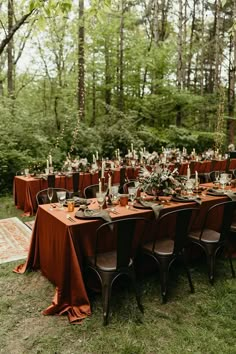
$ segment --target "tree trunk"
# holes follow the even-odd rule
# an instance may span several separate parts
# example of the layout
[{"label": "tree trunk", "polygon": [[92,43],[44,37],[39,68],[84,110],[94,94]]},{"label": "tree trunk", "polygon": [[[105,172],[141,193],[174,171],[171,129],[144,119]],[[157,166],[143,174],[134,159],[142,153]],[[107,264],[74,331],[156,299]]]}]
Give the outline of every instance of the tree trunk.
[{"label": "tree trunk", "polygon": [[220,68],[219,70],[220,62],[220,19],[220,0],[216,0],[215,3],[215,22],[216,20],[215,29],[215,68],[214,85],[216,90],[218,89],[220,82],[220,74],[219,76]]},{"label": "tree trunk", "polygon": [[202,0],[201,20],[201,48],[200,65],[200,91],[202,96],[204,92],[204,58],[205,54],[204,47],[204,41],[205,23],[205,0]]},{"label": "tree trunk", "polygon": [[84,120],[85,116],[85,86],[84,82],[85,72],[84,68],[85,64],[84,53],[84,0],[79,0],[79,19],[78,40],[78,92],[77,96],[78,100],[78,119],[80,120]]},{"label": "tree trunk", "polygon": [[[183,7],[182,0],[178,0],[179,9],[178,10],[178,37],[177,50],[178,54],[177,73],[177,86],[180,92],[183,87],[183,26]],[[176,106],[176,125],[177,127],[181,126],[182,118],[181,106],[178,103]]]},{"label": "tree trunk", "polygon": [[193,3],[192,17],[191,30],[189,44],[188,64],[187,75],[187,86],[188,90],[190,88],[191,78],[191,70],[192,54],[193,40],[194,36],[195,22],[196,4],[196,0],[194,0]]},{"label": "tree trunk", "polygon": [[[7,75],[8,93],[9,97],[14,98],[14,58],[13,49],[14,51],[13,44],[13,38],[10,38],[12,39],[8,42],[7,51],[7,62],[8,64]],[[13,0],[8,0],[8,33],[12,33],[14,14],[14,5]]]},{"label": "tree trunk", "polygon": [[124,69],[124,25],[124,15],[125,7],[124,0],[121,0],[121,10],[120,29],[120,33],[119,52],[119,90],[118,103],[118,107],[120,111],[124,111],[124,85],[123,81]]},{"label": "tree trunk", "polygon": [[[232,31],[232,33],[230,37],[229,60],[229,73],[228,94],[228,112],[229,118],[227,122],[228,138],[228,144],[234,143],[235,121],[235,116],[234,118],[235,112],[235,95],[236,73],[236,31],[235,26]],[[236,0],[234,0],[233,7],[233,16],[232,18],[236,19]]]},{"label": "tree trunk", "polygon": [[106,115],[109,111],[109,107],[111,104],[111,83],[110,64],[110,60],[109,45],[107,37],[105,40],[105,97],[106,111]]}]

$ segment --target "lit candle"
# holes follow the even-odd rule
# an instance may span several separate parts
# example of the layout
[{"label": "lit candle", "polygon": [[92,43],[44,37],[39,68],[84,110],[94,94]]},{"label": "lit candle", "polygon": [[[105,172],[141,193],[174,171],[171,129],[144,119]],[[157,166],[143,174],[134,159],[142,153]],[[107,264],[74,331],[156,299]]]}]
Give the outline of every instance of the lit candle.
[{"label": "lit candle", "polygon": [[199,172],[195,171],[195,180],[197,184],[198,182],[198,173]]},{"label": "lit candle", "polygon": [[46,163],[46,167],[49,168],[49,160],[47,158]]},{"label": "lit candle", "polygon": [[146,148],[144,146],[143,150],[144,154],[146,152]]},{"label": "lit candle", "polygon": [[96,151],[96,160],[98,160],[98,151]]},{"label": "lit candle", "polygon": [[104,161],[102,161],[102,167],[101,174],[101,178],[104,178]]},{"label": "lit candle", "polygon": [[133,152],[133,143],[131,143],[131,152]]},{"label": "lit candle", "polygon": [[94,154],[93,155],[93,163],[97,162],[96,161],[96,158]]},{"label": "lit candle", "polygon": [[108,194],[112,193],[111,192],[111,175],[109,175],[108,180]]},{"label": "lit candle", "polygon": [[103,192],[102,191],[102,184],[100,178],[99,180],[99,193]]},{"label": "lit candle", "polygon": [[50,153],[49,156],[49,165],[52,166],[52,157]]},{"label": "lit candle", "polygon": [[187,172],[187,178],[189,181],[190,177],[190,168],[188,163]]}]

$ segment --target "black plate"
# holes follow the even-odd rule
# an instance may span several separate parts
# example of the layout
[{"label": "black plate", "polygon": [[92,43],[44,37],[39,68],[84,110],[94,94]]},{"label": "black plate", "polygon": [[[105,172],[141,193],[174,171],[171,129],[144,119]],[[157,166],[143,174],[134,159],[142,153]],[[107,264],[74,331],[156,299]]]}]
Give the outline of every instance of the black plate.
[{"label": "black plate", "polygon": [[[135,202],[133,206],[134,207],[140,209],[152,209],[152,208],[151,204],[150,206],[145,206],[138,202]],[[156,204],[152,203],[155,205],[159,205],[159,203],[154,203]]]},{"label": "black plate", "polygon": [[172,201],[181,202],[188,202],[186,203],[191,202],[195,202],[195,199],[190,197],[186,197],[178,196],[180,197],[176,196],[172,196],[172,200],[171,198]]},{"label": "black plate", "polygon": [[[77,207],[81,205],[87,205],[91,204],[91,201],[84,198],[80,198],[76,197],[74,198],[73,198],[75,202],[75,207]],[[67,201],[65,201],[65,204],[64,202],[63,206],[67,206]]]}]

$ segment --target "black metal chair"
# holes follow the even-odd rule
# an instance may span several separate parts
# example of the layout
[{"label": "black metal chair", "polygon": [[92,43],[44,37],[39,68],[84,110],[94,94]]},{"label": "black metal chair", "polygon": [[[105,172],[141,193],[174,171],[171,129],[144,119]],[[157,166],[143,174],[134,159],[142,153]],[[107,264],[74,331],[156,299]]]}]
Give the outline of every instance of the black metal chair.
[{"label": "black metal chair", "polygon": [[[39,191],[36,195],[36,199],[37,205],[45,204],[49,204],[50,202],[47,195],[47,189],[46,189]],[[57,193],[55,192],[64,191],[66,192],[66,198],[70,198],[71,197],[71,193],[66,189],[62,188],[53,188],[53,194],[52,203],[54,203],[58,202],[57,195]]]},{"label": "black metal chair", "polygon": [[[140,297],[137,290],[135,273],[133,261],[134,257],[132,254],[132,248],[136,227],[138,228],[140,237],[142,236],[140,230],[143,231],[148,221],[144,218],[139,217],[122,219],[106,223],[97,228],[96,235],[96,239],[94,252],[94,256],[86,258],[86,270],[93,270],[97,275],[101,283],[102,290],[103,312],[103,324],[107,325],[108,321],[110,297],[113,284],[116,279],[122,275],[125,275],[129,277],[135,290],[136,298],[138,306],[141,312],[143,312],[143,308],[140,301]],[[108,252],[101,250],[104,243],[104,237],[112,238],[113,244],[115,244],[113,249]]]},{"label": "black metal chair", "polygon": [[[166,213],[157,220],[156,231],[152,240],[142,245],[142,252],[146,255],[151,257],[157,264],[159,269],[161,286],[161,292],[162,302],[166,304],[168,289],[168,277],[170,268],[172,264],[177,258],[182,260],[189,282],[191,292],[193,293],[194,289],[187,263],[187,258],[185,254],[185,250],[187,246],[188,240],[187,238],[193,216],[193,212],[197,213],[200,210],[197,208],[185,208]],[[173,226],[173,229],[169,228],[170,222]]]},{"label": "black metal chair", "polygon": [[[234,212],[236,208],[236,201],[227,201],[225,202],[219,203],[209,208],[206,215],[202,228],[198,230],[191,231],[188,236],[189,240],[193,243],[201,247],[206,255],[208,267],[208,274],[210,283],[213,284],[215,275],[215,259],[218,251],[224,247],[227,253],[231,268],[232,276],[235,277],[235,273],[233,268],[231,251],[229,243],[229,236],[231,225],[233,220]],[[222,221],[220,230],[214,230],[212,226],[209,225],[209,221],[212,216],[212,212],[215,217],[219,217],[220,214],[222,214]]]},{"label": "black metal chair", "polygon": [[131,187],[135,187],[135,182],[137,182],[137,180],[129,180],[129,181],[123,184],[123,193],[126,194],[128,193],[128,188]]},{"label": "black metal chair", "polygon": [[[99,184],[92,184],[94,185],[90,185],[84,188],[84,192],[83,193],[85,198],[96,198],[96,194],[99,190]],[[106,189],[107,187],[106,183],[103,189]]]}]

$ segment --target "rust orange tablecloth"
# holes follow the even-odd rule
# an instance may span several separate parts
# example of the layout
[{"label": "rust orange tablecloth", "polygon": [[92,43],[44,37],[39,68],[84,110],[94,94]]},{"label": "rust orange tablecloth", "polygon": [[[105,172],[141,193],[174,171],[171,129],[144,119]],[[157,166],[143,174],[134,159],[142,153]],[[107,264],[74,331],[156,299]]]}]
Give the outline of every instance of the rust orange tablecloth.
[{"label": "rust orange tablecloth", "polygon": [[[57,208],[50,211],[48,205],[41,205],[38,209],[34,226],[28,258],[25,264],[18,266],[15,271],[23,274],[26,270],[41,270],[42,274],[55,285],[55,294],[52,304],[42,312],[46,315],[61,314],[67,313],[70,323],[79,323],[82,319],[91,314],[91,310],[83,279],[83,271],[84,257],[93,255],[94,249],[95,231],[102,221],[100,219],[92,220],[84,220],[76,219],[76,222],[72,222],[66,218],[67,211]],[[111,214],[112,218],[143,216],[153,220],[153,211],[145,209],[138,209],[134,211],[118,205],[117,209],[119,214]],[[200,209],[199,217],[195,221],[195,227],[200,225],[209,206],[213,205],[217,202],[227,200],[227,197],[221,197],[205,196]],[[195,202],[187,203],[172,202],[163,208],[161,212],[164,213],[173,210],[177,208],[198,206]],[[220,227],[221,216],[217,215],[212,220],[214,226]],[[151,232],[154,231],[153,228],[146,231],[145,238],[149,239]],[[96,202],[90,206],[96,208]],[[173,227],[171,221],[167,227]],[[109,247],[109,242],[106,242],[105,247]],[[76,211],[71,214],[73,218]],[[138,241],[133,248],[137,247]]]},{"label": "rust orange tablecloth", "polygon": [[[16,207],[24,211],[24,215],[29,216],[35,214],[37,208],[36,199],[36,195],[39,191],[48,187],[47,180],[43,178],[39,178],[19,176],[15,176],[14,181],[13,188],[14,200]],[[98,173],[80,173],[79,184],[78,188],[81,192],[82,197],[84,188],[92,184],[97,184],[99,179]],[[73,181],[72,176],[56,176],[55,183],[55,187],[60,188],[65,188],[69,190],[69,191],[73,191]],[[120,184],[120,169],[118,168],[111,171],[105,171],[105,179],[107,183],[109,173],[113,174],[112,175],[112,184]],[[134,168],[128,167],[126,170],[127,176],[129,179],[133,179],[137,177],[140,168]]]}]

